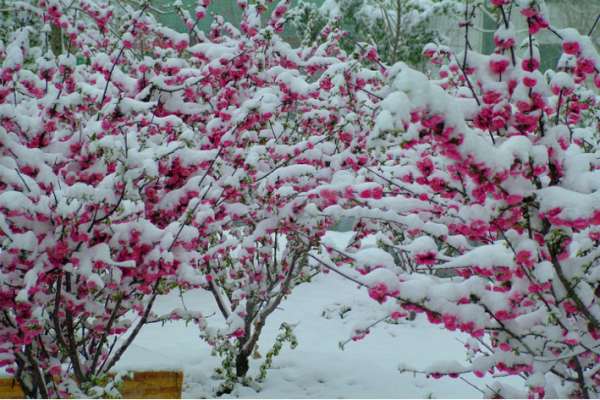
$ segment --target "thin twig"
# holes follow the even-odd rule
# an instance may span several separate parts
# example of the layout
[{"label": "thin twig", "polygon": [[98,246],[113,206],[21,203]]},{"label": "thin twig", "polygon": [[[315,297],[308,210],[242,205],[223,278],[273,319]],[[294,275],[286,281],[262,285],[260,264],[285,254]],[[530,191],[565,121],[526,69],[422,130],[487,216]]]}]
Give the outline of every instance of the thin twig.
[{"label": "thin twig", "polygon": [[[366,53],[367,52],[365,48],[357,41],[350,35],[348,33],[347,37],[349,38],[359,47]],[[376,59],[374,57],[373,61],[375,62],[385,71],[388,69]]]},{"label": "thin twig", "polygon": [[367,90],[366,90],[359,86],[355,84],[348,82],[348,85],[353,86],[366,93],[380,100],[383,100],[384,98],[374,94],[371,92]]},{"label": "thin twig", "polygon": [[464,76],[471,91],[479,107],[481,104],[475,91],[467,75],[465,70],[464,70],[455,54],[454,55],[455,59]]},{"label": "thin twig", "polygon": [[599,14],[590,30],[588,34],[588,35],[590,38],[597,24],[600,19],[600,14]]},{"label": "thin twig", "polygon": [[479,391],[479,392],[484,393],[484,391],[479,388],[465,379],[464,377],[460,377],[461,381],[462,380],[472,387]]},{"label": "thin twig", "polygon": [[28,191],[28,192],[32,192],[31,191],[29,187],[22,176],[20,172],[16,167],[15,170],[17,173],[20,179],[21,179],[25,186]]}]

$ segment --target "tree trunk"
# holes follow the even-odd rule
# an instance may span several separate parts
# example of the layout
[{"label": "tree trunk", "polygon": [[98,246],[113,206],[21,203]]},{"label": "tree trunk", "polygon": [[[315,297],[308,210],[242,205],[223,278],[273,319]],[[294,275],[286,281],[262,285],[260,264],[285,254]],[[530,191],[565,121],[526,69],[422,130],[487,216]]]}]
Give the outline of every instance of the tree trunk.
[{"label": "tree trunk", "polygon": [[56,58],[57,57],[62,54],[63,50],[63,38],[62,29],[58,26],[52,23],[51,25],[50,40],[50,47]]},{"label": "tree trunk", "polygon": [[246,354],[246,352],[240,352],[236,357],[236,374],[238,378],[244,378],[249,369],[249,355],[251,354]]}]

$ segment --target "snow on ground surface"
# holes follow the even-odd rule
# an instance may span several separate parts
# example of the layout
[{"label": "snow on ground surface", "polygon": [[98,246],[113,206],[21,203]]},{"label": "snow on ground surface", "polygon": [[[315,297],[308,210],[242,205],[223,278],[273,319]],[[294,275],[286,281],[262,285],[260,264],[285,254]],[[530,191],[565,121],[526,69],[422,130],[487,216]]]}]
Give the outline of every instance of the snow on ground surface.
[{"label": "snow on ground surface", "polygon": [[[293,350],[285,342],[279,356],[275,357],[265,382],[258,384],[263,389],[258,393],[249,388],[239,387],[231,394],[222,397],[264,398],[481,398],[483,394],[460,379],[445,377],[438,380],[410,372],[400,373],[397,366],[401,363],[421,371],[436,360],[457,360],[466,366],[466,351],[460,342],[467,336],[459,332],[450,332],[429,323],[424,315],[418,315],[414,321],[402,320],[400,324],[380,323],[363,340],[348,343],[342,351],[338,342],[347,340],[355,323],[365,318],[382,316],[385,309],[369,297],[364,289],[334,273],[318,275],[312,283],[298,286],[276,312],[269,317],[259,343],[259,353],[266,354],[273,344],[282,322],[299,325],[294,330],[300,345]],[[147,370],[158,369],[183,369],[185,375],[183,389],[183,398],[213,398],[220,382],[210,378],[214,368],[220,365],[220,357],[211,357],[211,347],[199,338],[198,326],[191,324],[186,328],[184,321],[165,324],[152,324],[144,327],[134,344],[117,365],[117,369]],[[190,309],[201,310],[206,316],[216,311],[209,324],[221,324],[220,315],[210,293],[199,289],[184,294],[185,305]],[[178,292],[156,300],[156,314],[168,313],[174,308],[182,306]],[[481,380],[470,374],[464,378],[480,388],[493,384],[494,378],[488,375]],[[251,360],[250,374],[256,376],[264,359]],[[336,241],[347,238],[348,233],[329,233]],[[512,377],[512,384],[522,389],[522,380]]]}]

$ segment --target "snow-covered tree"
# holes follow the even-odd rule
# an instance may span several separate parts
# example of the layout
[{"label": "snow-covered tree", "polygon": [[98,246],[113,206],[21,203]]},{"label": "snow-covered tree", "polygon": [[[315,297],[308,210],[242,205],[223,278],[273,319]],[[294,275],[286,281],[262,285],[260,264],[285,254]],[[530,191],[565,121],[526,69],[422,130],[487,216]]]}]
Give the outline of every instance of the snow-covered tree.
[{"label": "snow-covered tree", "polygon": [[[488,57],[471,51],[456,55],[438,53],[435,43],[426,47],[426,55],[447,58],[436,79],[431,80],[400,62],[385,70],[385,86],[375,94],[381,97],[373,130],[368,137],[368,159],[344,190],[355,195],[323,209],[324,215],[357,217],[356,236],[346,249],[327,242],[329,257],[313,254],[317,262],[366,286],[371,299],[390,304],[384,317],[400,318],[410,311],[426,314],[430,322],[471,334],[467,344],[469,365],[439,362],[422,372],[434,377],[472,372],[481,377],[489,372],[523,377],[525,391],[497,382],[486,391],[486,397],[552,396],[598,397],[600,362],[599,254],[598,147],[599,134],[597,97],[589,82],[600,88],[600,58],[590,39],[573,29],[554,30],[549,25],[546,6],[541,0],[490,0],[504,19],[495,36],[496,51]],[[547,27],[561,40],[564,53],[556,71],[539,72],[540,59],[534,35]],[[528,37],[520,47],[510,17],[527,19]],[[361,238],[377,234],[379,249],[361,246]],[[370,327],[358,325],[350,338],[361,339]],[[442,270],[454,270],[458,275],[450,279],[437,277]],[[348,264],[361,274],[348,272]]]},{"label": "snow-covered tree", "polygon": [[[266,319],[294,288],[322,268],[344,274],[367,288],[371,298],[390,307],[383,317],[400,318],[410,311],[426,314],[431,322],[472,335],[467,343],[470,365],[438,363],[424,372],[434,377],[493,371],[523,377],[527,394],[499,383],[489,389],[488,396],[597,396],[600,325],[598,264],[600,227],[597,97],[588,84],[600,85],[600,57],[589,38],[572,29],[552,30],[542,0],[489,0],[504,22],[495,35],[496,52],[488,57],[469,50],[455,56],[439,42],[428,45],[423,53],[442,64],[434,81],[401,63],[385,66],[385,43],[355,43],[344,52],[346,35],[335,18],[325,22],[316,39],[306,36],[303,47],[294,50],[278,37],[290,15],[288,2],[238,1],[242,16],[239,28],[215,16],[208,34],[197,29],[197,20],[205,17],[211,1],[200,0],[193,16],[178,3],[173,6],[188,26],[189,34],[175,32],[154,22],[151,3],[92,1],[30,0],[4,4],[0,48],[0,272],[0,366],[7,367],[30,398],[116,394],[106,375],[147,322],[183,319],[199,323],[202,337],[225,359],[217,374],[225,379],[219,392],[229,392],[237,381],[253,385],[248,364]],[[160,317],[151,311],[157,295],[198,286],[212,293],[225,320],[224,326],[209,326],[200,312],[179,309]],[[535,34],[547,27],[561,40],[564,53],[556,71],[541,72]],[[327,229],[341,217],[356,218],[355,236],[345,249],[321,240]],[[292,325],[286,325],[256,377],[260,380],[284,341],[295,343]],[[526,18],[528,37],[520,47],[510,18]],[[462,26],[467,27],[479,2],[464,2]],[[364,15],[375,21],[391,8],[382,3]],[[377,235],[379,249],[361,245],[366,235]],[[355,328],[350,339],[361,339],[369,330],[363,324]],[[439,278],[440,270],[456,271],[452,279]],[[425,8],[431,1],[410,3]]]},{"label": "snow-covered tree", "polygon": [[[319,212],[314,203],[334,204],[337,194],[328,187],[337,175],[350,168],[357,170],[365,163],[366,134],[372,115],[369,96],[362,88],[379,77],[338,48],[342,32],[326,25],[321,43],[310,48],[293,50],[279,38],[289,2],[274,4],[270,20],[263,26],[261,17],[267,10],[267,2],[238,2],[243,12],[239,28],[215,16],[209,35],[197,30],[197,20],[205,17],[211,1],[200,1],[194,15],[174,4],[198,44],[190,47],[190,37],[156,24],[151,3],[139,3],[139,9],[121,3],[30,0],[13,5],[18,23],[7,24],[1,52],[0,93],[0,230],[2,238],[1,266],[0,363],[15,377],[28,397],[54,397],[114,394],[115,383],[106,376],[146,323],[179,319],[198,322],[202,336],[225,358],[218,374],[226,379],[220,390],[227,393],[240,379],[249,385],[248,363],[266,319],[297,284],[310,280],[318,267],[308,262],[308,252],[316,247],[334,219]],[[180,308],[162,317],[151,312],[157,295],[198,287],[211,291],[226,322],[224,326],[208,326],[201,313]],[[294,341],[290,325],[261,369],[260,379],[283,341]]]},{"label": "snow-covered tree", "polygon": [[[211,232],[198,250],[204,255],[198,265],[208,282],[205,287],[211,291],[227,324],[226,329],[208,328],[202,335],[225,360],[215,375],[226,378],[219,391],[228,393],[236,381],[252,384],[248,376],[249,362],[267,318],[296,285],[308,281],[320,269],[308,260],[309,251],[319,247],[321,238],[335,220],[320,213],[315,204],[334,204],[337,194],[328,186],[349,168],[359,168],[367,160],[362,155],[366,146],[366,130],[369,124],[362,121],[365,106],[371,103],[367,94],[359,89],[377,76],[377,72],[365,71],[357,60],[350,61],[338,45],[343,33],[326,25],[321,32],[322,41],[312,47],[292,50],[277,34],[283,30],[289,2],[281,2],[273,7],[270,20],[263,27],[261,21],[266,5],[240,2],[243,12],[240,32],[226,24],[214,27],[211,40],[190,48],[190,52],[201,61],[201,68],[207,76],[198,95],[205,96],[214,109],[214,118],[205,127],[205,141],[219,149],[219,160],[214,168],[218,173],[218,212],[203,215],[204,221],[225,219],[224,230]],[[274,352],[269,352],[257,378],[262,380]],[[289,330],[286,340],[294,341]]]},{"label": "snow-covered tree", "polygon": [[[53,397],[113,394],[113,384],[106,385],[106,373],[116,363],[145,324],[154,318],[151,310],[156,297],[172,289],[196,284],[193,271],[199,254],[192,252],[198,236],[197,230],[185,225],[189,203],[209,194],[197,171],[200,165],[211,165],[218,151],[200,148],[192,125],[202,122],[202,112],[211,108],[192,99],[185,100],[182,90],[164,95],[157,89],[165,80],[172,85],[190,78],[198,80],[191,71],[181,72],[186,62],[180,56],[189,43],[189,37],[156,24],[145,3],[116,11],[109,2],[82,1],[75,4],[52,0],[10,3],[12,17],[5,20],[1,49],[0,102],[0,160],[1,180],[0,203],[2,313],[0,317],[1,365],[7,367],[28,397]],[[202,323],[201,314],[183,312],[178,315]]]}]

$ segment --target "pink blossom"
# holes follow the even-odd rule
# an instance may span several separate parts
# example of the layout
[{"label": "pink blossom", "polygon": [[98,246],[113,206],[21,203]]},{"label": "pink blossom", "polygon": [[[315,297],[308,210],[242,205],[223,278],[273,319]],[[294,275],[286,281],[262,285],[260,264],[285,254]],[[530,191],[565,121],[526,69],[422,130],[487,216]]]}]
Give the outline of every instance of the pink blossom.
[{"label": "pink blossom", "polygon": [[507,352],[512,351],[512,347],[507,343],[500,343],[499,347],[502,351],[506,351]]},{"label": "pink blossom", "polygon": [[360,197],[365,198],[370,198],[372,195],[372,193],[370,189],[366,189],[368,190],[362,190],[364,191],[360,192]]},{"label": "pink blossom", "polygon": [[523,16],[530,17],[536,16],[538,12],[532,8],[526,7],[528,8],[524,8],[520,11]]},{"label": "pink blossom", "polygon": [[565,303],[564,301],[564,307],[567,312],[572,313],[578,313],[580,312],[578,308],[570,301],[566,301]]},{"label": "pink blossom", "polygon": [[536,79],[532,77],[527,76],[523,78],[523,83],[526,87],[531,88],[535,87],[536,83],[537,85],[537,81]]},{"label": "pink blossom", "polygon": [[371,195],[372,198],[377,200],[382,198],[383,192],[383,191],[380,187],[376,187],[374,188],[373,189]]},{"label": "pink blossom", "polygon": [[495,318],[501,321],[506,320],[511,318],[509,314],[506,310],[501,310],[497,312],[494,314]]},{"label": "pink blossom", "polygon": [[414,259],[418,264],[427,265],[434,265],[436,261],[437,253],[435,252],[428,252],[424,253],[419,253],[415,254]]},{"label": "pink blossom", "polygon": [[538,69],[540,64],[539,60],[535,59],[524,59],[521,64],[523,69],[524,70],[528,72],[532,72]]},{"label": "pink blossom", "polygon": [[577,66],[579,70],[587,74],[591,74],[595,72],[595,64],[593,60],[584,58],[579,58],[577,61]]},{"label": "pink blossom", "polygon": [[245,330],[244,328],[239,328],[232,334],[227,337],[232,338],[240,338],[244,336]]},{"label": "pink blossom", "polygon": [[390,318],[394,319],[394,320],[405,317],[408,315],[407,313],[398,311],[394,311],[390,316]]},{"label": "pink blossom", "polygon": [[495,73],[503,73],[507,69],[510,64],[509,60],[504,59],[496,60],[490,59],[489,65],[491,70]]},{"label": "pink blossom", "polygon": [[563,42],[562,46],[563,50],[566,54],[570,54],[575,55],[579,52],[580,48],[580,46],[578,42]]},{"label": "pink blossom", "polygon": [[355,341],[363,339],[366,335],[370,333],[369,330],[362,330],[356,329],[352,337],[352,340]]},{"label": "pink blossom", "polygon": [[369,297],[381,303],[385,302],[387,299],[386,297],[388,293],[388,289],[386,285],[382,283],[378,283],[380,284],[376,284],[369,288]]},{"label": "pink blossom", "polygon": [[579,344],[580,342],[579,340],[575,339],[563,339],[564,343],[575,346]]},{"label": "pink blossom", "polygon": [[445,328],[451,331],[455,331],[456,329],[456,324],[457,320],[455,316],[447,314],[442,317],[442,320],[445,326]]}]

